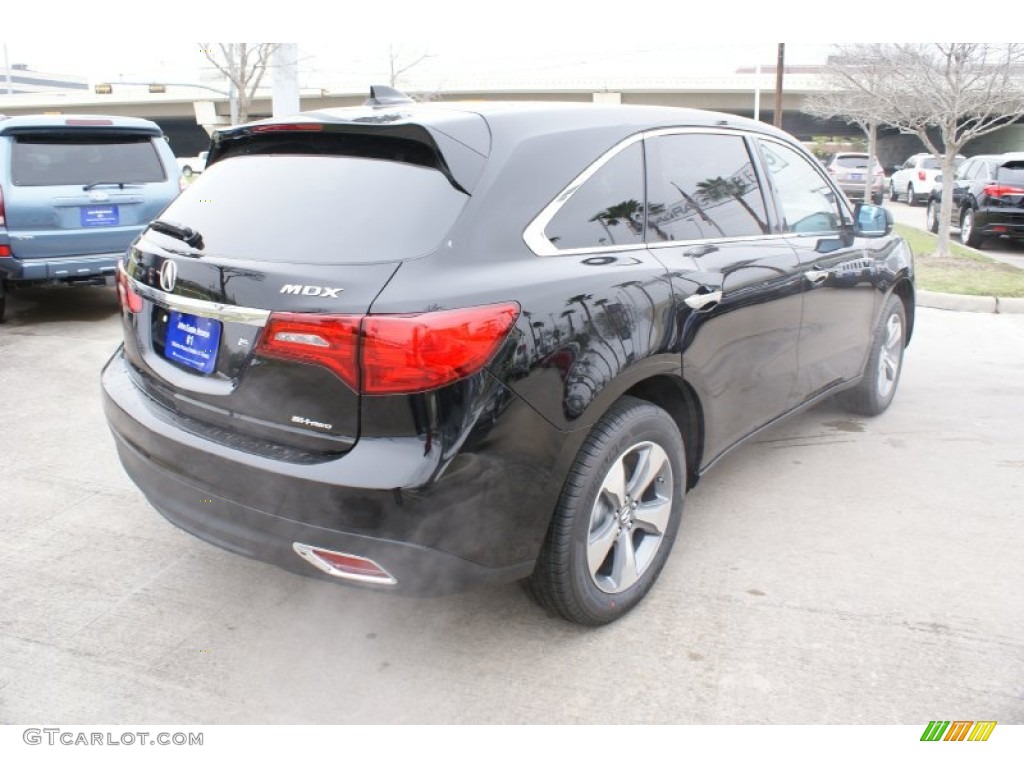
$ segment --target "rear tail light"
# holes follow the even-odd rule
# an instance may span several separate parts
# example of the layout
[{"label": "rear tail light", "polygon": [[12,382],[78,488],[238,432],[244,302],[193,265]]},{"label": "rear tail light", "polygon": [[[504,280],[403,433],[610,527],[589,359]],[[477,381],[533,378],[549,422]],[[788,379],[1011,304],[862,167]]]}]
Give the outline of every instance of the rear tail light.
[{"label": "rear tail light", "polygon": [[926,175],[925,171],[919,169],[917,174],[919,181],[926,181]]},{"label": "rear tail light", "polygon": [[309,122],[311,123],[295,123],[277,124],[257,125],[248,129],[253,133],[287,132],[306,131],[322,131],[325,126],[321,123]]},{"label": "rear tail light", "polygon": [[361,317],[317,315],[290,313],[272,313],[255,352],[262,356],[320,365],[332,371],[354,390],[359,391],[358,344]]},{"label": "rear tail light", "polygon": [[1015,186],[994,184],[988,184],[983,189],[984,194],[990,197],[1000,197],[1012,195],[1024,195],[1024,188]]},{"label": "rear tail light", "polygon": [[5,217],[5,208],[2,188],[0,188],[0,226],[6,226]]},{"label": "rear tail light", "polygon": [[495,305],[408,315],[331,316],[273,312],[256,349],[258,355],[321,365],[331,370],[357,392],[370,395],[409,394],[440,388],[476,373],[490,360],[515,323],[520,308],[515,302]]},{"label": "rear tail light", "polygon": [[344,553],[319,548],[295,542],[292,548],[298,555],[311,564],[329,575],[350,580],[383,585],[396,585],[397,580],[373,560]]},{"label": "rear tail light", "polygon": [[0,258],[12,257],[11,250],[9,245],[0,245]]},{"label": "rear tail light", "polygon": [[122,264],[119,264],[117,271],[117,286],[119,301],[122,307],[133,313],[137,313],[141,311],[143,306],[143,298],[132,289],[130,280],[125,272]]}]

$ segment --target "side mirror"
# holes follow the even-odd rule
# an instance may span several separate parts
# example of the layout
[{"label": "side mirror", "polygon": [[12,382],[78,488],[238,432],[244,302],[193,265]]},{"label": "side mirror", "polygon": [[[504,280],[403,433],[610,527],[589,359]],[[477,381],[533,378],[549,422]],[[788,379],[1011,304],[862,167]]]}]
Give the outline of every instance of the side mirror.
[{"label": "side mirror", "polygon": [[854,235],[862,237],[883,237],[889,235],[892,230],[893,220],[890,211],[881,206],[858,203],[854,209]]}]

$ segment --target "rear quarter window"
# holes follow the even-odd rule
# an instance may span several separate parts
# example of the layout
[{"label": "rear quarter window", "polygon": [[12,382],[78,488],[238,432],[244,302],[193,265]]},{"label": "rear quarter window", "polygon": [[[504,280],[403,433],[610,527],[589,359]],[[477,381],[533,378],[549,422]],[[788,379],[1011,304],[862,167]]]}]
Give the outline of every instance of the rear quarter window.
[{"label": "rear quarter window", "polygon": [[86,185],[98,182],[146,183],[166,181],[167,176],[151,136],[74,135],[16,136],[13,143],[11,163],[11,179],[14,184],[20,186]]}]

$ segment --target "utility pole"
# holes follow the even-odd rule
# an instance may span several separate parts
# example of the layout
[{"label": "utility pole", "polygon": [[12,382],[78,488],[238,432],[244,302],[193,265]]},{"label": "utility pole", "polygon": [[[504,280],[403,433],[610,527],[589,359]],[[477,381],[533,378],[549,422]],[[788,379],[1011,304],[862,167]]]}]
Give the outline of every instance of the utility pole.
[{"label": "utility pole", "polygon": [[8,96],[13,93],[11,72],[8,55],[7,45],[5,42],[3,46],[4,66],[5,70],[6,89]]},{"label": "utility pole", "polygon": [[761,67],[760,60],[759,58],[755,68],[755,83],[754,106],[754,113],[753,118],[756,122],[760,120],[760,95]]},{"label": "utility pole", "polygon": [[779,43],[776,70],[776,82],[774,112],[774,125],[780,129],[782,126],[782,109],[783,80],[784,68],[784,43]]}]

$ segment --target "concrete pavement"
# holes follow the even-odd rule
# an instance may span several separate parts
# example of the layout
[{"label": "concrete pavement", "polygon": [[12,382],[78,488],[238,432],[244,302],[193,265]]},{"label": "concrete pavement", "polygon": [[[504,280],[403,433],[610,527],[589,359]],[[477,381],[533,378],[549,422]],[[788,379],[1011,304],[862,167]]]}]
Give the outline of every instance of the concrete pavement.
[{"label": "concrete pavement", "polygon": [[513,585],[438,599],[394,598],[306,579],[221,551],[174,528],[155,512],[122,473],[100,411],[98,374],[121,336],[110,288],[15,295],[10,323],[0,326],[0,388],[6,401],[0,431],[4,468],[0,488],[0,607],[0,723],[843,723],[924,725],[937,717],[1024,723],[1024,517],[1019,513],[1024,492],[1024,316],[921,310],[896,402],[883,417],[861,420],[825,404],[769,431],[725,459],[690,496],[675,550],[659,583],[639,610],[612,626],[588,631],[546,616]]}]

